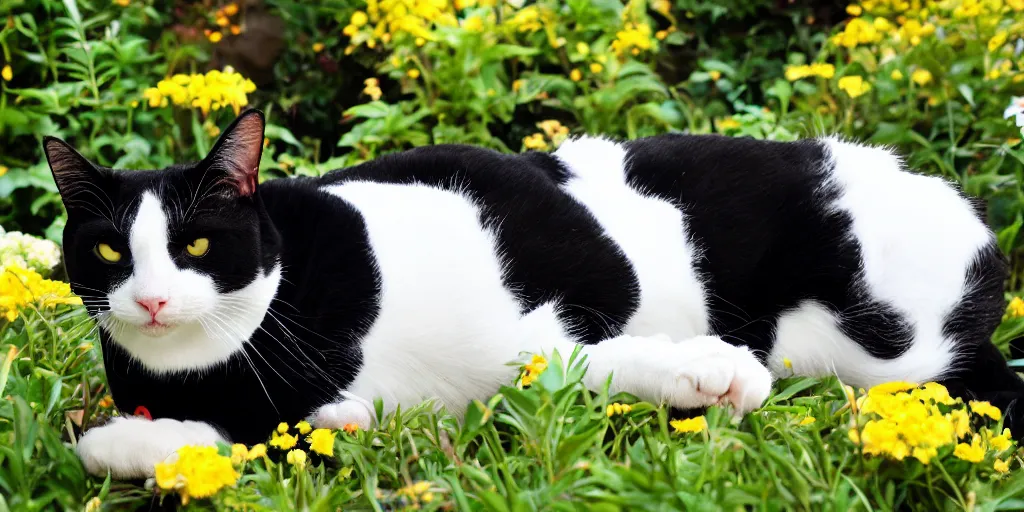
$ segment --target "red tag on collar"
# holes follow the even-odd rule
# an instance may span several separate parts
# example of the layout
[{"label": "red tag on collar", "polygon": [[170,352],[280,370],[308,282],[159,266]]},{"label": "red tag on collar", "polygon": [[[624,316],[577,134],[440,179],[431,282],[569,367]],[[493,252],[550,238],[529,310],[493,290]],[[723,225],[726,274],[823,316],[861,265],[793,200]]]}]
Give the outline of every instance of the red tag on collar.
[{"label": "red tag on collar", "polygon": [[139,405],[141,406],[137,406],[134,412],[134,416],[140,416],[144,417],[148,420],[152,421],[152,416],[146,407]]}]

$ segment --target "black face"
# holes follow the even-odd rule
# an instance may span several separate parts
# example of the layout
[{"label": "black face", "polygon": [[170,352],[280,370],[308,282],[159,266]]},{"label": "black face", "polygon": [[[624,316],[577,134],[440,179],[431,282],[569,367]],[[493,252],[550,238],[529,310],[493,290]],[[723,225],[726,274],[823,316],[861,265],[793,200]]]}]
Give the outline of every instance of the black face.
[{"label": "black face", "polygon": [[63,236],[66,265],[74,292],[81,296],[92,314],[113,319],[120,328],[135,329],[157,338],[179,326],[202,321],[203,309],[233,307],[225,302],[230,293],[240,291],[273,268],[279,252],[278,236],[267,216],[257,190],[257,171],[262,148],[264,121],[260,111],[249,110],[233,122],[204,161],[153,171],[116,171],[95,166],[58,138],[47,138],[44,143],[48,160],[69,216]]}]

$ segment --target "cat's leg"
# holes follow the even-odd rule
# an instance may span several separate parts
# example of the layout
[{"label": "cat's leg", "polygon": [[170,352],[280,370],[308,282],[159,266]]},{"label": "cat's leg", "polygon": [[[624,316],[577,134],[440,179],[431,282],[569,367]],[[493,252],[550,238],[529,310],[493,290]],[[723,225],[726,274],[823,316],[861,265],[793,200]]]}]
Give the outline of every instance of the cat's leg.
[{"label": "cat's leg", "polygon": [[[770,393],[772,377],[768,369],[745,347],[734,346],[714,336],[702,336],[676,342],[665,335],[644,337],[623,335],[605,340],[597,344],[581,346],[581,355],[585,355],[588,368],[583,383],[591,390],[600,391],[611,374],[611,393],[626,392],[653,403],[664,403],[684,410],[718,404],[731,404],[737,413],[745,413],[760,406]],[[369,399],[342,392],[342,401],[321,406],[311,417],[311,423],[318,428],[339,428],[351,423],[365,429],[374,425],[374,408]],[[567,337],[529,349],[536,352],[550,352],[555,348],[566,361],[577,345]]]},{"label": "cat's leg", "polygon": [[108,471],[114,479],[128,479],[154,476],[155,464],[165,460],[184,445],[215,445],[217,441],[226,442],[225,438],[213,427],[207,423],[192,421],[182,421],[164,418],[154,420],[138,417],[116,417],[107,424],[89,429],[78,441],[77,452],[87,471],[93,475],[106,476]]},{"label": "cat's leg", "polygon": [[[582,345],[581,354],[586,356],[587,371],[583,382],[590,390],[599,391],[612,374],[611,392],[627,392],[643,400],[689,409],[726,402],[731,403],[739,413],[743,413],[760,406],[770,393],[772,377],[768,369],[745,347],[732,345],[715,336],[698,336],[680,340],[660,334],[651,336],[620,335],[594,344]],[[545,304],[523,317],[524,341],[521,350],[529,352],[550,352],[555,348],[566,361],[577,345],[560,320],[556,304]]]},{"label": "cat's leg", "polygon": [[[647,401],[666,404],[684,409],[729,403],[741,414],[759,407],[769,395],[772,382],[771,372],[746,348],[732,345],[715,336],[701,336],[676,342],[663,335],[644,337],[625,335],[605,340],[595,345],[584,345],[580,352],[586,356],[587,372],[584,378],[585,385],[592,390],[601,389],[611,374],[611,393],[627,392]],[[560,344],[559,351],[566,360],[574,347],[570,344]]]}]

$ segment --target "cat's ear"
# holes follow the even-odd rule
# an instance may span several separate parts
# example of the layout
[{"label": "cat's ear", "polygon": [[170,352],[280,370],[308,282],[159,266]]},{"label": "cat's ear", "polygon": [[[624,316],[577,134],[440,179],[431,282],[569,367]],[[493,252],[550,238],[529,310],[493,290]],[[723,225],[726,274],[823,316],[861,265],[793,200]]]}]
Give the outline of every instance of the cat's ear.
[{"label": "cat's ear", "polygon": [[206,158],[206,162],[209,169],[223,172],[227,181],[240,196],[250,196],[255,192],[258,182],[258,169],[263,147],[265,121],[262,111],[250,109],[240,115],[225,131]]},{"label": "cat's ear", "polygon": [[67,207],[76,190],[85,190],[81,188],[87,184],[100,185],[106,176],[106,172],[94,165],[67,143],[57,137],[47,136],[43,140],[44,151],[54,179],[59,191]]}]

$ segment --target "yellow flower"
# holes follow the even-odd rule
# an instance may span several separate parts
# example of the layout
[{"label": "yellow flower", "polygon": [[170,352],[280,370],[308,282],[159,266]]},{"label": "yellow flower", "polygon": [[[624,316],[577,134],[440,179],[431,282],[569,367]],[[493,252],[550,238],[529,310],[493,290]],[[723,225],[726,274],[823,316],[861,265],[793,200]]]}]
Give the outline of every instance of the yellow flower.
[{"label": "yellow flower", "polygon": [[299,433],[303,435],[308,434],[312,429],[311,425],[307,421],[303,420],[298,422],[295,426]]},{"label": "yellow flower", "polygon": [[284,434],[288,432],[290,427],[289,427],[287,423],[283,422],[281,422],[276,428],[276,432],[282,434]]},{"label": "yellow flower", "polygon": [[590,52],[590,48],[588,44],[584,42],[578,42],[576,45],[576,50],[579,55],[583,56],[587,56]]},{"label": "yellow flower", "polygon": [[784,74],[787,80],[794,81],[808,77],[816,76],[828,79],[832,78],[835,73],[835,69],[834,65],[826,63],[816,63],[808,65],[795,65],[787,67]]},{"label": "yellow flower", "polygon": [[[548,365],[547,359],[543,356],[535,353],[531,358],[531,362],[525,365],[521,380],[524,386],[528,386],[532,384],[540,374],[544,372]],[[542,135],[538,133],[523,140],[528,149],[543,149],[547,147]],[[527,140],[531,137],[539,137],[542,146],[531,148]]]},{"label": "yellow flower", "polygon": [[99,512],[101,509],[102,502],[99,497],[92,497],[87,503],[85,508],[85,512]]},{"label": "yellow flower", "polygon": [[174,490],[179,484],[179,480],[176,465],[172,463],[158,463],[155,467],[155,482],[161,489],[168,490]]},{"label": "yellow flower", "polygon": [[536,126],[541,129],[544,134],[553,144],[557,145],[564,141],[569,136],[569,129],[558,121],[552,119],[536,123]]},{"label": "yellow flower", "polygon": [[222,40],[223,36],[221,32],[217,31],[213,31],[215,32],[211,32],[208,36],[208,40],[212,43],[217,43]]},{"label": "yellow flower", "polygon": [[306,440],[310,445],[310,450],[319,454],[329,456],[333,456],[334,452],[334,445],[336,432],[326,429],[315,429]]},{"label": "yellow flower", "polygon": [[993,463],[993,468],[996,472],[1001,473],[1007,473],[1009,470],[1009,466],[1008,462],[1000,459],[998,459]]},{"label": "yellow flower", "polygon": [[230,21],[227,17],[223,16],[218,16],[215,20],[216,25],[220,26],[221,27],[226,27],[230,25]]},{"label": "yellow flower", "polygon": [[996,451],[1003,451],[1011,448],[1013,443],[1011,437],[1010,431],[1008,428],[1004,428],[1002,434],[998,436],[992,436],[991,430],[985,429],[985,430],[989,437],[988,440],[989,446]]},{"label": "yellow flower", "polygon": [[251,447],[247,452],[246,459],[250,461],[260,457],[265,457],[267,453],[267,449],[265,444],[260,443]]},{"label": "yellow flower", "polygon": [[289,451],[286,456],[286,461],[290,464],[299,467],[300,469],[304,467],[306,463],[307,459],[306,453],[302,450],[298,449],[294,449]]},{"label": "yellow flower", "polygon": [[896,81],[901,81],[904,77],[903,73],[900,70],[896,69],[897,70],[893,70],[890,74],[890,78]]},{"label": "yellow flower", "polygon": [[722,73],[716,70],[712,70],[708,72],[708,74],[713,81],[718,81],[721,77]]},{"label": "yellow flower", "polygon": [[967,461],[975,463],[981,462],[984,458],[985,450],[981,447],[979,435],[975,434],[970,445],[963,443],[958,443],[954,450],[954,456]]},{"label": "yellow flower", "polygon": [[225,14],[228,16],[233,16],[238,13],[239,9],[238,5],[235,3],[230,3],[223,8],[224,15]]},{"label": "yellow flower", "polygon": [[655,38],[659,40],[663,40],[666,39],[669,33],[667,30],[660,30],[655,33]]},{"label": "yellow flower", "polygon": [[231,25],[229,29],[232,35],[239,35],[242,31],[241,27],[238,25]]},{"label": "yellow flower", "polygon": [[993,420],[998,421],[1001,419],[1001,412],[997,407],[993,406],[987,401],[970,401],[969,404],[971,411],[975,414],[981,416],[987,416]]},{"label": "yellow flower", "polygon": [[599,63],[594,62],[596,63],[591,63],[589,66],[591,73],[597,74],[602,72],[603,70],[603,66]]},{"label": "yellow flower", "polygon": [[231,456],[230,456],[232,464],[237,466],[242,464],[244,461],[248,460],[248,450],[245,444],[233,444],[231,447]]},{"label": "yellow flower", "polygon": [[475,15],[469,17],[464,20],[463,27],[467,30],[473,32],[482,32],[484,29],[484,20],[479,16]]},{"label": "yellow flower", "polygon": [[621,415],[629,413],[632,409],[631,405],[627,404],[615,403],[611,403],[606,408],[606,413],[609,418],[615,415]]},{"label": "yellow flower", "polygon": [[165,490],[176,490],[181,497],[182,505],[187,504],[191,498],[203,498],[211,496],[226,486],[234,485],[240,476],[235,470],[229,457],[219,455],[216,446],[184,446],[177,451],[177,458],[172,462],[166,462],[155,464],[156,485]]},{"label": "yellow flower", "polygon": [[1,176],[5,175],[8,172],[9,168],[3,165],[0,165],[0,176]]},{"label": "yellow flower", "polygon": [[673,420],[670,423],[676,433],[692,433],[704,431],[708,428],[706,419],[703,415],[689,419]]},{"label": "yellow flower", "polygon": [[420,72],[417,68],[412,68],[407,71],[406,74],[409,78],[414,79],[414,80],[420,77]]},{"label": "yellow flower", "polygon": [[791,370],[793,369],[792,361],[787,357],[783,357],[783,364],[786,369]]},{"label": "yellow flower", "polygon": [[358,28],[364,26],[368,23],[369,19],[366,13],[362,11],[355,11],[350,18],[350,24]]},{"label": "yellow flower", "polygon": [[869,44],[881,41],[884,32],[879,31],[873,23],[869,22],[862,18],[855,18],[848,21],[842,32],[836,35],[832,40],[833,43],[850,49],[854,48],[859,44]]},{"label": "yellow flower", "polygon": [[922,69],[917,69],[912,73],[911,78],[912,81],[922,87],[932,81],[933,76],[928,70]]},{"label": "yellow flower", "polygon": [[199,108],[205,116],[210,111],[230,106],[237,113],[248,104],[247,94],[256,90],[255,84],[227,66],[223,71],[214,69],[204,74],[179,74],[160,81],[155,88],[149,88],[143,93],[152,108],[166,105],[168,99],[176,106],[188,108]]},{"label": "yellow flower", "polygon": [[913,389],[917,387],[917,384],[899,381],[895,381],[876,385],[868,390],[868,395],[889,395]]},{"label": "yellow flower", "polygon": [[130,0],[112,0],[112,4],[113,3],[122,7],[126,7],[130,5]]},{"label": "yellow flower", "polygon": [[815,423],[816,419],[812,416],[808,416],[804,418],[804,419],[800,421],[799,425],[801,426],[805,426],[810,424]]},{"label": "yellow flower", "polygon": [[317,42],[312,45],[312,50],[316,53],[322,52],[325,47],[325,44],[321,42]]},{"label": "yellow flower", "polygon": [[846,76],[839,79],[838,86],[841,90],[845,91],[850,98],[857,98],[870,90],[870,84],[864,81],[862,77],[857,75],[850,76]]},{"label": "yellow flower", "polygon": [[582,72],[577,68],[573,68],[570,73],[569,76],[571,80],[577,82],[581,80],[583,75],[582,76]]},{"label": "yellow flower", "polygon": [[379,81],[375,78],[369,78],[363,81],[365,86],[363,92],[363,93],[370,97],[374,102],[380,99],[382,95],[382,91],[379,86]]},{"label": "yellow flower", "polygon": [[721,132],[723,132],[734,129],[739,129],[741,126],[740,122],[734,118],[730,116],[731,117],[722,118],[716,122],[718,130]]},{"label": "yellow flower", "polygon": [[995,52],[1006,43],[1009,34],[1005,31],[999,31],[988,41],[987,46],[989,52]]},{"label": "yellow flower", "polygon": [[275,431],[272,435],[272,438],[269,445],[280,450],[287,450],[292,448],[297,444],[298,438],[297,436],[289,434],[279,434]]},{"label": "yellow flower", "polygon": [[71,294],[70,285],[67,283],[45,279],[35,270],[22,267],[22,263],[9,263],[5,266],[0,268],[0,315],[12,322],[19,316],[19,310],[33,303],[41,308],[51,308],[61,305],[82,305],[81,299]]},{"label": "yellow flower", "polygon": [[849,15],[854,16],[859,16],[862,14],[863,10],[861,6],[855,4],[851,4],[846,7],[846,11]]},{"label": "yellow flower", "polygon": [[627,23],[624,28],[616,33],[616,39],[612,41],[611,48],[616,54],[620,56],[624,55],[627,51],[633,55],[638,55],[640,52],[652,49],[654,44],[651,38],[652,32],[651,27],[645,24]]},{"label": "yellow flower", "polygon": [[10,65],[5,65],[0,72],[0,76],[6,81],[11,81],[13,78],[13,73],[12,69]]},{"label": "yellow flower", "polygon": [[343,426],[342,430],[349,434],[353,434],[359,430],[359,428],[358,424],[354,423],[348,423]]}]

